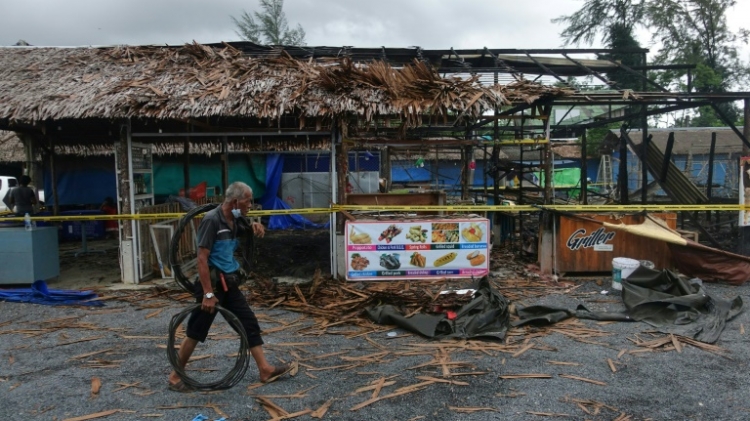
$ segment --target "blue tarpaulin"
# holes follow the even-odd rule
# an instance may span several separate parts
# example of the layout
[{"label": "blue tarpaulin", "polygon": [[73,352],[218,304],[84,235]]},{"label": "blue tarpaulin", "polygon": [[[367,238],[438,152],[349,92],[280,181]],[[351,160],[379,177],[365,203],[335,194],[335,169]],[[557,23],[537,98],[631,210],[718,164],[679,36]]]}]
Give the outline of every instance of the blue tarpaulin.
[{"label": "blue tarpaulin", "polygon": [[49,289],[46,283],[41,280],[37,280],[32,284],[30,288],[4,289],[0,289],[0,301],[31,303],[47,305],[74,305],[103,306],[104,304],[100,301],[91,301],[99,296],[91,291],[63,290]]},{"label": "blue tarpaulin", "polygon": [[[280,185],[283,166],[283,155],[277,154],[268,154],[266,160],[266,186],[265,193],[259,201],[264,210],[293,209],[282,200],[277,197]],[[291,214],[289,215],[272,215],[269,220],[268,225],[268,229],[284,229],[327,228],[330,224],[321,224],[315,223],[299,215]]]}]

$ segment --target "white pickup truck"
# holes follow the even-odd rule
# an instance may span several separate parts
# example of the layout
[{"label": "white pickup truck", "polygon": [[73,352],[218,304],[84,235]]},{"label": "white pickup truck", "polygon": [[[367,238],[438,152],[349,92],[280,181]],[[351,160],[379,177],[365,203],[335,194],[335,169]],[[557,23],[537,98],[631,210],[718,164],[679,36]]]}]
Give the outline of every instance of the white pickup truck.
[{"label": "white pickup truck", "polygon": [[8,192],[10,190],[18,185],[18,182],[16,178],[11,176],[0,176],[0,211],[2,212],[10,210],[7,204],[3,202],[3,200]]}]

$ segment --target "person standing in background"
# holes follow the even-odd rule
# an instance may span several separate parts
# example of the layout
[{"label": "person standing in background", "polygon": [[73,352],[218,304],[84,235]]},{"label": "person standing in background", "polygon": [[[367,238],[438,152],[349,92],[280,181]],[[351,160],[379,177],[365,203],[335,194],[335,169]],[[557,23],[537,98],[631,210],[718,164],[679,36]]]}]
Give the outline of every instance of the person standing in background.
[{"label": "person standing in background", "polygon": [[30,176],[24,175],[20,177],[20,185],[14,188],[8,192],[9,197],[8,202],[13,209],[16,215],[23,216],[27,213],[31,215],[35,213],[34,205],[37,204],[36,194],[33,189],[29,187],[31,180]]},{"label": "person standing in background", "polygon": [[[104,225],[107,238],[115,238],[119,230],[119,225],[117,220],[105,220]],[[103,203],[100,208],[103,213],[107,215],[117,215],[117,208],[112,197],[106,197]]]}]

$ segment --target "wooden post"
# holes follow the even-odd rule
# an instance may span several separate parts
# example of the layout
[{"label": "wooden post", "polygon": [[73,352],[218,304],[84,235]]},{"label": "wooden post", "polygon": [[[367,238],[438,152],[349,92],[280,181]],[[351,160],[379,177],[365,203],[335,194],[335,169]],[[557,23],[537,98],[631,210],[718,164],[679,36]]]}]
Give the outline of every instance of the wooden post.
[{"label": "wooden post", "polygon": [[621,133],[619,149],[620,161],[618,178],[620,194],[620,203],[624,205],[629,204],[629,189],[628,184],[627,161],[627,141],[625,136]]},{"label": "wooden post", "polygon": [[[493,174],[493,205],[500,205],[500,197],[499,174],[499,170],[495,167],[499,162],[499,156],[500,148],[497,142],[496,138],[492,148],[492,164],[495,171]],[[487,169],[485,167],[485,172]]]},{"label": "wooden post", "polygon": [[189,166],[190,168],[190,146],[189,137],[185,139],[183,146],[183,171],[184,187],[185,197],[189,197],[190,183]]},{"label": "wooden post", "polygon": [[[714,168],[715,148],[716,144],[717,136],[716,132],[712,132],[710,148],[709,153],[708,174],[707,178],[706,195],[710,203],[712,199],[712,192],[713,176]],[[707,211],[707,217],[708,221],[711,221],[711,211]]]},{"label": "wooden post", "polygon": [[641,167],[642,172],[641,177],[641,203],[646,205],[647,201],[647,191],[648,179],[647,160],[647,156],[650,142],[652,136],[648,135],[643,137],[642,144],[640,162],[641,160]]},{"label": "wooden post", "polygon": [[[483,174],[483,196],[485,200],[485,203],[488,196],[488,180],[486,168],[488,166],[484,165],[483,168],[484,169]],[[482,159],[485,164],[486,164],[487,159],[486,158],[488,154],[487,150],[487,146],[485,143],[483,146]]]},{"label": "wooden post", "polygon": [[517,190],[518,200],[517,204],[520,205],[524,203],[521,186],[523,184],[520,181],[523,175],[524,171],[524,149],[523,144],[519,144],[519,167],[517,170],[514,166],[513,170],[517,172],[521,177],[519,177],[519,185],[513,187]]},{"label": "wooden post", "polygon": [[[498,119],[499,109],[496,103],[494,109],[493,137],[492,160],[492,165],[494,166],[499,163],[499,123]],[[496,171],[493,176],[493,205],[499,205],[500,200],[499,179],[499,171],[495,168]],[[494,71],[494,82],[496,86],[498,83],[498,72]],[[487,167],[485,164],[485,174],[487,173]],[[486,154],[485,156],[485,162],[486,164]],[[497,61],[495,63],[497,67]]]},{"label": "wooden post", "polygon": [[472,184],[470,167],[471,159],[473,152],[471,146],[466,146],[462,148],[462,179],[463,177],[461,199],[464,200],[468,200],[470,197],[470,187]]},{"label": "wooden post", "polygon": [[435,190],[439,190],[440,181],[439,178],[439,146],[435,146],[435,153],[434,166],[433,170],[435,177]]},{"label": "wooden post", "polygon": [[[337,177],[336,181],[337,187],[337,204],[346,204],[346,190],[348,179],[348,150],[346,142],[343,142],[338,128],[335,122],[332,125],[332,130],[333,138],[337,145],[336,152],[336,171]],[[343,235],[346,218],[340,217],[335,221],[337,222],[336,231],[338,235]]]},{"label": "wooden post", "polygon": [[587,167],[587,131],[588,130],[584,129],[582,137],[581,150],[581,202],[583,205],[587,205],[587,190],[588,186]]},{"label": "wooden post", "polygon": [[[545,139],[546,141],[544,149],[544,172],[545,176],[544,191],[544,203],[547,204],[554,203],[554,198],[552,192],[553,177],[552,168],[553,163],[552,156],[550,138],[550,119],[548,118],[544,120],[545,132]],[[545,115],[551,115],[551,106],[545,106]],[[521,179],[521,186],[523,183],[523,179]]]},{"label": "wooden post", "polygon": [[[122,120],[119,130],[119,141],[117,145],[117,175],[120,207],[120,214],[127,215],[134,213],[134,192],[132,191],[133,177],[131,165],[132,153],[131,124],[130,119]],[[137,235],[135,228],[136,221],[121,221],[120,252],[120,259],[121,279],[123,283],[135,284],[139,282]]]},{"label": "wooden post", "polygon": [[381,153],[381,161],[382,175],[385,180],[385,184],[384,188],[386,193],[390,191],[392,182],[391,165],[391,151],[389,147],[385,146]]},{"label": "wooden post", "polygon": [[674,132],[670,132],[668,136],[667,144],[666,144],[662,166],[662,170],[660,176],[660,180],[662,183],[666,182],[668,173],[669,165],[671,161],[671,158],[673,147],[675,140],[675,136]]},{"label": "wooden post", "polygon": [[229,185],[228,168],[229,164],[228,145],[228,141],[227,136],[222,136],[222,181],[222,194],[225,192]]},{"label": "wooden post", "polygon": [[[130,153],[129,128],[129,124],[125,122],[125,126],[120,131],[120,137],[118,145],[118,151],[117,155],[118,161],[117,165],[118,171],[117,177],[119,185],[120,203],[120,213],[126,215],[132,213],[132,204],[130,199],[131,195],[131,184],[129,167],[130,163],[129,157]],[[123,221],[122,225],[123,239],[131,239],[133,234],[132,224],[128,221]]]},{"label": "wooden post", "polygon": [[50,175],[50,182],[52,190],[53,204],[53,215],[55,216],[59,215],[59,199],[57,186],[57,182],[55,162],[55,148],[53,140],[49,137],[49,153]]},{"label": "wooden post", "polygon": [[[738,253],[746,256],[750,255],[750,226],[738,226],[739,235],[738,248]],[[750,98],[744,98],[744,117],[743,134],[746,139],[750,139]],[[750,148],[743,142],[742,156],[746,156],[750,155]],[[745,203],[740,203],[744,205],[747,201],[748,186],[745,186]],[[741,172],[738,177],[744,177]]]}]

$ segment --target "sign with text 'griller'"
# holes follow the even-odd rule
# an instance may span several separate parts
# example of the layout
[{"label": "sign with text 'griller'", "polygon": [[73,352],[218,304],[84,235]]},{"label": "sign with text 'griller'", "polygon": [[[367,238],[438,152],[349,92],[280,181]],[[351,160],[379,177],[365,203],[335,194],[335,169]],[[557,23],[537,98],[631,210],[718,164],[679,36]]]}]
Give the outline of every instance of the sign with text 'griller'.
[{"label": "sign with text 'griller'", "polygon": [[481,218],[426,220],[376,222],[347,222],[345,236],[346,248],[347,280],[382,280],[480,277],[489,274],[489,220]]}]

